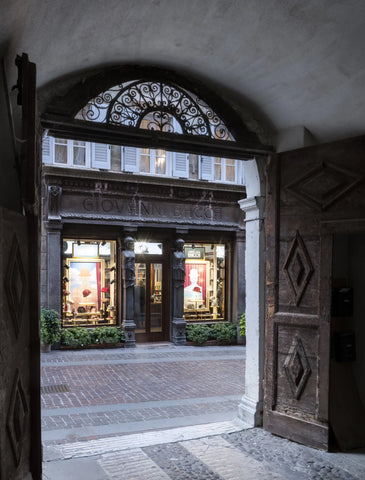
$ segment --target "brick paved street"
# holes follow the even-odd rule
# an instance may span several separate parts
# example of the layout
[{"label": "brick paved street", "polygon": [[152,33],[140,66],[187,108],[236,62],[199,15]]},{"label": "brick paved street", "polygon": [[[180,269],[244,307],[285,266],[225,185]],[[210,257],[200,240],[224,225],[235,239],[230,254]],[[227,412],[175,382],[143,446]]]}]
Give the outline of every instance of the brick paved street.
[{"label": "brick paved street", "polygon": [[43,480],[278,480],[363,480],[365,476],[365,450],[351,453],[329,453],[318,451],[272,435],[260,428],[249,428],[235,419],[238,404],[243,392],[245,347],[179,347],[169,344],[161,346],[140,346],[134,350],[56,351],[42,356],[42,412],[44,456]]},{"label": "brick paved street", "polygon": [[244,389],[244,368],[245,348],[240,346],[226,347],[176,347],[170,344],[153,347],[146,345],[139,346],[135,349],[62,351],[55,351],[42,355],[42,419],[43,441],[46,445],[99,437],[111,436],[116,434],[153,429],[160,425],[164,427],[193,424],[234,418],[237,412],[237,406]]}]

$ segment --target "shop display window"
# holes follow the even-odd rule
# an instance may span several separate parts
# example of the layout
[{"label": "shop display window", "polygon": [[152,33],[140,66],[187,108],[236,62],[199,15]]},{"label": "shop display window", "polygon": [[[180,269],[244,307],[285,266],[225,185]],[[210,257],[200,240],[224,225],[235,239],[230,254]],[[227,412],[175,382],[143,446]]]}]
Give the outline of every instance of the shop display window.
[{"label": "shop display window", "polygon": [[187,322],[217,321],[225,319],[225,246],[222,244],[185,244],[185,272],[184,295],[184,317]]},{"label": "shop display window", "polygon": [[62,319],[63,326],[81,326],[116,325],[116,319],[116,245],[114,241],[96,240],[64,239],[62,259],[63,270],[62,289],[63,310]]}]

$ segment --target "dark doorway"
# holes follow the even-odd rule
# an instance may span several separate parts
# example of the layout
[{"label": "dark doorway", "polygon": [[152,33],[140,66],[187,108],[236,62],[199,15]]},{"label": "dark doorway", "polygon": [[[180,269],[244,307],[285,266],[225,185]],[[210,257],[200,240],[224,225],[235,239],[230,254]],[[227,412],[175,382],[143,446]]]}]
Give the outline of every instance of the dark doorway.
[{"label": "dark doorway", "polygon": [[148,342],[169,340],[169,306],[170,302],[169,293],[169,267],[166,255],[160,254],[149,253],[147,249],[146,253],[136,254],[135,261],[136,282],[135,286],[134,307],[134,317],[136,325],[136,342]]},{"label": "dark doorway", "polygon": [[365,281],[364,263],[365,259],[365,233],[341,234],[334,235],[332,289],[331,348],[330,381],[330,423],[336,446],[343,450],[348,450],[365,446],[365,388],[363,377],[365,362],[365,351],[360,347],[364,344],[365,336],[364,317],[365,299],[364,295]]}]

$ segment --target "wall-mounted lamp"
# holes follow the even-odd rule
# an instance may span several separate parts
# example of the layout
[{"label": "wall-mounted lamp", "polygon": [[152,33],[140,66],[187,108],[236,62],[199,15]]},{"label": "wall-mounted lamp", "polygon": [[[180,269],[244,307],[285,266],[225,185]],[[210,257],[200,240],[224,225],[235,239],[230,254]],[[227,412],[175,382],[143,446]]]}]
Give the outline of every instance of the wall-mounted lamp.
[{"label": "wall-mounted lamp", "polygon": [[69,282],[69,281],[66,276],[65,278],[64,276],[63,281],[64,282]]},{"label": "wall-mounted lamp", "polygon": [[110,283],[111,284],[115,283],[115,282],[114,278]]},{"label": "wall-mounted lamp", "polygon": [[64,265],[64,268],[68,270],[69,270],[70,267],[68,265]]},{"label": "wall-mounted lamp", "polygon": [[116,269],[116,267],[114,266],[110,268],[110,272],[117,270]]}]

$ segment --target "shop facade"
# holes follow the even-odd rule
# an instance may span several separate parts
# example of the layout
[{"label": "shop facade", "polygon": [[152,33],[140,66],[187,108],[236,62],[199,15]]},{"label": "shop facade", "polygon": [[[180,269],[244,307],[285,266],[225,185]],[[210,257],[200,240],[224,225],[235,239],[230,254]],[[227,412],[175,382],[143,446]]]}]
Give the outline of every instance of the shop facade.
[{"label": "shop facade", "polygon": [[[245,286],[243,261],[245,246],[244,215],[237,202],[245,196],[245,186],[237,180],[239,160],[232,177],[232,161],[220,160],[220,172],[234,180],[230,183],[185,178],[161,175],[144,175],[139,172],[123,172],[123,147],[109,147],[108,169],[94,163],[92,153],[97,148],[93,144],[66,146],[65,155],[66,161],[59,164],[54,163],[57,139],[52,139],[44,146],[53,145],[52,161],[45,155],[42,175],[43,201],[41,305],[61,312],[63,328],[78,326],[88,328],[103,326],[119,326],[126,331],[126,346],[134,346],[135,342],[172,341],[177,344],[185,344],[185,324],[227,321],[235,323],[244,310]],[[194,161],[200,169],[203,161],[207,166],[208,157],[186,156],[189,170],[194,173]],[[167,152],[147,150],[150,158],[157,158],[158,153],[168,159]],[[140,163],[147,153],[135,149]],[[89,150],[91,162],[85,166],[78,161],[87,158]],[[176,165],[174,156],[170,153],[171,165]],[[218,159],[211,158],[213,171]]]}]

